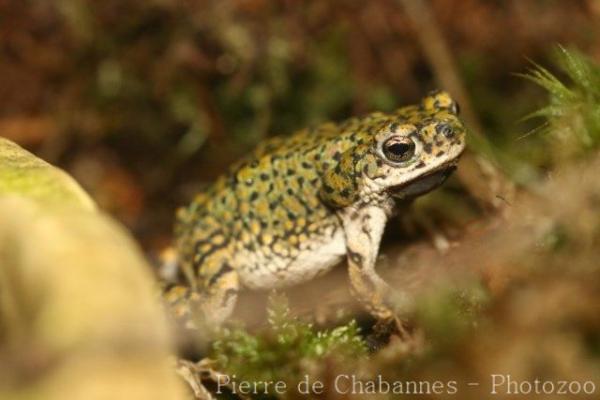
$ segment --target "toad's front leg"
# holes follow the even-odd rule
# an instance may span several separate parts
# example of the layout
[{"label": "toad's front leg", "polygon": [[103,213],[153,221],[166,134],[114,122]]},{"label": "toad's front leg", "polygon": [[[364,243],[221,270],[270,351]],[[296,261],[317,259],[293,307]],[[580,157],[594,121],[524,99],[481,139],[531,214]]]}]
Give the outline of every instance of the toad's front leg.
[{"label": "toad's front leg", "polygon": [[[395,315],[387,301],[390,294],[390,288],[375,271],[375,265],[383,232],[389,215],[384,208],[377,206],[365,206],[360,208],[350,207],[343,210],[340,214],[345,233],[349,273],[352,291],[355,296],[366,308],[372,315],[379,319],[393,319]],[[398,297],[400,293],[394,293],[394,299]]]}]

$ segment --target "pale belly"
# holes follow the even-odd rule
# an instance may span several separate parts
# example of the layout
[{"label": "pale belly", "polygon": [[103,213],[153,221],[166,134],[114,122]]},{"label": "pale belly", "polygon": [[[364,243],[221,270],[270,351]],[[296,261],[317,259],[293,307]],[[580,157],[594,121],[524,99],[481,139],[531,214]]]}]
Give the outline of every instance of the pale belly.
[{"label": "pale belly", "polygon": [[242,286],[252,289],[274,289],[286,287],[309,281],[319,275],[326,273],[343,260],[346,254],[346,248],[344,234],[342,228],[338,228],[312,243],[310,247],[302,250],[294,258],[276,257],[272,255],[250,254],[240,254],[236,263]]}]

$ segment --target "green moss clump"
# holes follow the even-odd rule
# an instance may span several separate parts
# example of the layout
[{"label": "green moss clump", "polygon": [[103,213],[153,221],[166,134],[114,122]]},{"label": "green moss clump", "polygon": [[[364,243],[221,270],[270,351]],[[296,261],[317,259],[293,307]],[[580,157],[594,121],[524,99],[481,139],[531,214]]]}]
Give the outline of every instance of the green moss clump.
[{"label": "green moss clump", "polygon": [[323,363],[325,358],[345,362],[366,355],[367,351],[366,343],[360,335],[357,323],[353,320],[346,324],[330,330],[316,330],[312,324],[291,316],[287,299],[284,295],[274,294],[269,299],[268,326],[265,330],[253,335],[241,327],[223,330],[220,338],[213,345],[212,358],[216,359],[220,368],[226,373],[239,379],[256,382],[285,381],[289,383],[296,382]]}]

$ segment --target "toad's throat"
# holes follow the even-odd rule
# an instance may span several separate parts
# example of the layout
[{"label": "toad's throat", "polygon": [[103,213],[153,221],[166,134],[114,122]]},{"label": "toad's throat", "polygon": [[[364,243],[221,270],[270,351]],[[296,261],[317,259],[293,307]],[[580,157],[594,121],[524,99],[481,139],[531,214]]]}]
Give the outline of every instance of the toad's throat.
[{"label": "toad's throat", "polygon": [[400,199],[408,199],[428,193],[442,184],[452,173],[456,169],[456,165],[451,164],[435,170],[428,174],[420,177],[410,182],[390,188],[389,191],[393,197]]}]

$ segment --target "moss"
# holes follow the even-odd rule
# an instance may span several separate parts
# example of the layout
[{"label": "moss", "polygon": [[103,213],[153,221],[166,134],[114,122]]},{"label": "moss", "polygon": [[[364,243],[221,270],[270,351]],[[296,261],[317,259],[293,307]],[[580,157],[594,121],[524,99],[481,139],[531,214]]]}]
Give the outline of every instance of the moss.
[{"label": "moss", "polygon": [[216,359],[221,369],[232,377],[255,382],[282,381],[293,383],[298,382],[315,364],[333,358],[340,362],[348,362],[355,358],[365,356],[367,352],[366,344],[360,334],[357,324],[354,320],[330,330],[318,330],[312,324],[291,316],[287,298],[279,294],[274,294],[269,298],[268,327],[255,335],[240,327],[223,330],[219,339],[213,343],[212,358]]}]

